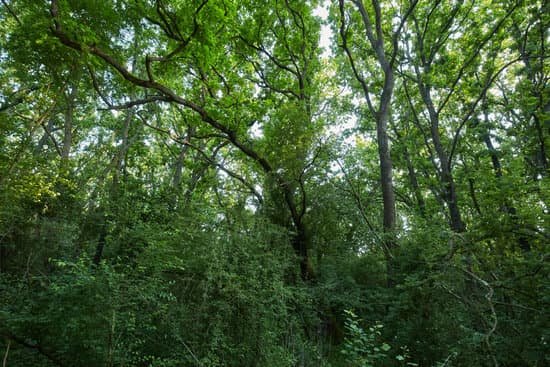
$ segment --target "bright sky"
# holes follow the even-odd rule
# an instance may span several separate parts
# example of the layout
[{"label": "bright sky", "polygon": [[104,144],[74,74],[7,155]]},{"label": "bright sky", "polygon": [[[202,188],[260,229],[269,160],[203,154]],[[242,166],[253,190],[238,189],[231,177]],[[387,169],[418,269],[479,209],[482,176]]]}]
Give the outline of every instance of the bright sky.
[{"label": "bright sky", "polygon": [[328,16],[328,6],[329,6],[328,2],[324,2],[323,5],[318,7],[314,9],[313,14],[321,18],[323,22],[321,26],[320,41],[319,46],[324,50],[322,54],[322,58],[328,58],[330,55],[330,47],[331,43],[332,31],[326,23]]}]

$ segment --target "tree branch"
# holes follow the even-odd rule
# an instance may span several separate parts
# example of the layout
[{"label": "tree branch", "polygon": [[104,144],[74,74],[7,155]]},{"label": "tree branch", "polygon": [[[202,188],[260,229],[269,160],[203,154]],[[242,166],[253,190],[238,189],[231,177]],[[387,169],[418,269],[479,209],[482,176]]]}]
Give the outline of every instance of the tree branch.
[{"label": "tree branch", "polygon": [[453,156],[455,152],[460,136],[461,131],[474,112],[476,108],[479,103],[485,96],[488,90],[493,84],[496,78],[507,68],[522,59],[517,58],[510,61],[504,65],[496,72],[491,76],[480,93],[475,101],[470,106],[468,113],[464,116],[455,133],[453,139],[449,155],[448,164],[448,168],[451,169],[452,167]]},{"label": "tree branch", "polygon": [[21,96],[16,97],[14,101],[10,102],[8,101],[2,105],[0,105],[0,113],[1,113],[24,102],[25,100],[25,96],[32,92],[37,90],[40,87],[36,86],[26,89],[22,90],[24,91],[19,90],[15,92],[10,94],[7,98],[8,99],[15,96],[20,93],[24,94]]},{"label": "tree branch", "polygon": [[255,151],[238,139],[236,132],[232,130],[212,117],[203,107],[178,95],[172,90],[166,86],[155,81],[143,79],[135,75],[113,57],[94,45],[84,45],[72,39],[64,32],[59,19],[59,13],[58,0],[52,0],[50,11],[55,25],[51,29],[54,36],[58,38],[62,44],[80,52],[88,52],[100,58],[113,68],[125,79],[135,85],[148,89],[156,90],[166,97],[167,100],[183,106],[195,112],[200,116],[201,120],[216,129],[226,134],[230,142],[248,157],[252,159],[260,165],[264,172],[268,173],[273,170],[269,162]]},{"label": "tree branch", "polygon": [[439,114],[448,102],[450,98],[455,91],[457,86],[460,81],[466,70],[471,64],[479,54],[488,41],[496,34],[505,21],[514,11],[518,7],[520,2],[516,1],[514,5],[509,9],[504,17],[498,21],[491,31],[487,34],[477,46],[475,50],[472,54],[464,63],[459,70],[456,77],[453,82],[449,91],[437,108],[437,113]]},{"label": "tree branch", "polygon": [[36,351],[47,359],[55,365],[59,367],[65,367],[62,361],[52,352],[46,349],[39,344],[29,342],[24,339],[17,336],[8,331],[4,331],[2,334],[9,340],[11,340],[22,346]]},{"label": "tree branch", "polygon": [[4,0],[1,0],[2,3],[5,7],[10,15],[15,19],[19,26],[22,26],[22,24],[20,20],[13,10],[11,8],[8,3]]},{"label": "tree branch", "polygon": [[344,0],[339,0],[339,7],[341,19],[340,26],[340,34],[342,41],[342,46],[350,62],[351,67],[354,75],[356,79],[360,84],[363,90],[369,111],[374,115],[377,113],[371,101],[369,94],[369,89],[367,84],[364,78],[360,74],[357,68],[353,57],[350,49],[347,43],[347,34],[345,22],[345,17]]},{"label": "tree branch", "polygon": [[181,143],[189,147],[197,152],[210,164],[220,169],[231,177],[242,183],[256,198],[261,206],[263,202],[263,198],[261,194],[257,191],[253,185],[247,182],[245,178],[233,171],[227,168],[222,164],[216,161],[208,155],[198,147],[192,144],[186,139],[181,142]]},{"label": "tree branch", "polygon": [[419,0],[413,0],[403,17],[402,17],[399,25],[396,31],[392,35],[392,53],[390,59],[390,68],[394,69],[393,68],[397,57],[398,49],[398,44],[399,36],[401,33],[402,29],[408,18],[413,12]]}]

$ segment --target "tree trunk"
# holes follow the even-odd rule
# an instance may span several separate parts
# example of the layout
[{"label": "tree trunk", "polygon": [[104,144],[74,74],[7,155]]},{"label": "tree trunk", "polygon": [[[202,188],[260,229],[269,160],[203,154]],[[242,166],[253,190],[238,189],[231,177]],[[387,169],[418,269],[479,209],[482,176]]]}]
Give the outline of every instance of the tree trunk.
[{"label": "tree trunk", "polygon": [[409,181],[418,206],[421,217],[425,218],[426,213],[425,208],[425,203],[418,181],[417,174],[411,159],[407,143],[403,138],[396,126],[392,123],[393,132],[403,147],[403,157],[406,164]]},{"label": "tree trunk", "polygon": [[466,226],[462,220],[457,198],[456,188],[452,173],[451,164],[446,151],[442,144],[439,129],[439,115],[433,104],[430,93],[430,87],[419,82],[420,92],[428,111],[431,125],[430,130],[432,139],[440,167],[440,180],[444,193],[443,198],[448,208],[450,219],[450,227],[454,232],[459,233],[465,232]]},{"label": "tree trunk", "polygon": [[107,228],[107,223],[103,223],[98,241],[96,246],[96,250],[94,255],[93,262],[96,266],[99,265],[103,256],[103,252],[106,244]]},{"label": "tree trunk", "polygon": [[292,241],[293,247],[296,253],[299,258],[300,266],[300,273],[302,280],[307,281],[312,279],[313,275],[310,262],[309,262],[307,242],[307,238],[305,226],[301,223],[298,229],[297,227],[297,232]]},{"label": "tree trunk", "polygon": [[73,141],[74,110],[77,93],[77,87],[73,85],[71,92],[66,98],[67,104],[64,115],[65,119],[64,124],[63,147],[62,148],[61,157],[64,162],[68,161]]},{"label": "tree trunk", "polygon": [[[489,154],[491,158],[492,165],[494,173],[499,183],[503,176],[501,163],[496,150],[492,142],[488,131],[484,129],[482,138],[485,144]],[[512,205],[509,204],[508,200],[505,199],[502,207],[502,211],[509,214],[514,227],[518,228],[520,227],[516,208]],[[525,235],[520,235],[518,239],[518,244],[520,249],[524,252],[530,252],[530,244],[528,239]],[[485,112],[485,122],[487,123],[488,118],[488,114]]]},{"label": "tree trunk", "polygon": [[[129,138],[129,132],[133,115],[133,110],[128,110],[124,120],[121,135],[121,143],[115,156],[112,160],[111,167],[113,175],[109,194],[110,198],[107,205],[110,207],[112,202],[116,201],[118,195],[120,182],[120,176],[124,168],[124,163],[127,152],[130,145]],[[106,238],[108,234],[108,218],[104,215],[102,219],[101,227],[99,237],[94,255],[93,262],[96,266],[99,264],[102,258],[106,244]],[[102,209],[107,211],[107,215],[111,215],[109,207]]]},{"label": "tree trunk", "polygon": [[379,117],[377,120],[377,131],[378,149],[380,164],[380,178],[383,202],[383,224],[385,232],[392,232],[395,228],[396,219],[395,200],[395,195],[393,190],[392,161],[390,153],[390,148],[387,128],[389,117],[389,107],[387,106],[383,109],[381,109]]}]

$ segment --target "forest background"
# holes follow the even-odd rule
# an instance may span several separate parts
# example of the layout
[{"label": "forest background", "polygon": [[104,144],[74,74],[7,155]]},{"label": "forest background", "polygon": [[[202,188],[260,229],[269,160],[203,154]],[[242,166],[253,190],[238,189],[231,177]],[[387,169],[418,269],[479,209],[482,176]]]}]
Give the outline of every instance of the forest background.
[{"label": "forest background", "polygon": [[548,366],[550,282],[548,278],[550,101],[548,55],[550,3],[537,0],[170,0],[1,0],[0,13],[0,362],[6,366]]}]

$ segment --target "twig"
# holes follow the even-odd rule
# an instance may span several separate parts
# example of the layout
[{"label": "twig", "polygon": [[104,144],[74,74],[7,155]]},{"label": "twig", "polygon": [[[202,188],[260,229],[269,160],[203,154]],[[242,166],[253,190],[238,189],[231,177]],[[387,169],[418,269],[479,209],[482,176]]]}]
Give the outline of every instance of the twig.
[{"label": "twig", "polygon": [[492,335],[496,330],[498,323],[498,319],[496,311],[493,303],[492,298],[494,294],[494,290],[492,286],[486,281],[482,279],[475,274],[471,271],[467,269],[461,268],[464,272],[487,288],[489,290],[485,296],[488,303],[493,318],[493,322],[490,329],[485,335],[484,340],[489,352],[491,352],[491,357],[493,361],[494,366],[497,367],[499,366],[498,362],[492,350],[490,339]]},{"label": "twig", "polygon": [[182,343],[187,350],[196,362],[198,366],[202,366],[202,363],[200,361],[193,352],[190,348],[185,341],[181,340]]},{"label": "twig", "polygon": [[348,174],[339,160],[337,158],[336,162],[344,176],[347,183],[350,188],[352,195],[356,203],[360,213],[367,226],[372,233],[376,238],[384,247],[384,248],[391,257],[391,253],[385,244],[385,241],[382,240],[368,218],[368,217],[364,208],[359,194],[354,187]]},{"label": "twig", "polygon": [[212,165],[217,167],[231,177],[237,180],[243,184],[256,198],[261,205],[263,203],[263,199],[261,195],[251,183],[247,182],[245,178],[231,170],[227,168],[221,163],[217,162],[213,157],[209,157],[205,152],[198,147],[192,144],[187,140],[182,140],[181,143],[191,148],[199,153],[206,161]]},{"label": "twig", "polygon": [[13,17],[17,22],[19,26],[22,26],[22,24],[20,20],[13,10],[11,9],[9,5],[5,0],[1,0],[3,5],[5,6],[7,10]]},{"label": "twig", "polygon": [[40,354],[46,358],[50,361],[55,365],[59,367],[63,367],[65,366],[57,356],[51,352],[45,349],[39,344],[31,343],[22,338],[18,337],[13,334],[9,332],[5,332],[4,334],[8,339],[17,343],[27,348],[36,350]]},{"label": "twig", "polygon": [[3,362],[2,367],[6,367],[7,365],[7,360],[10,349],[11,343],[11,339],[8,339],[6,350],[3,358]]}]

